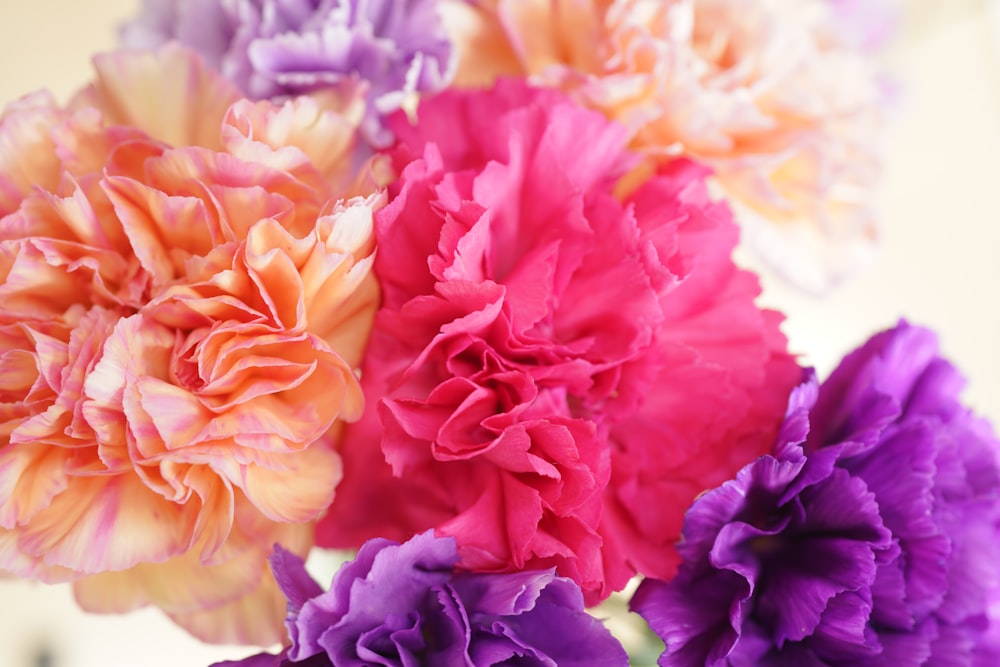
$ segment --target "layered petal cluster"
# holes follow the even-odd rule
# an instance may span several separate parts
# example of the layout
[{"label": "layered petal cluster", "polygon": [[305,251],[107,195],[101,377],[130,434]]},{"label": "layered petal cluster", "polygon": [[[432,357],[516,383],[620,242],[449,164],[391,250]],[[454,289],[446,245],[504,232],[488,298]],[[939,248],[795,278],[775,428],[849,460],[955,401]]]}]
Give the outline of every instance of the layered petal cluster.
[{"label": "layered petal cluster", "polygon": [[654,161],[687,155],[713,168],[716,182],[738,210],[750,243],[777,268],[806,289],[822,289],[862,263],[871,253],[876,233],[872,209],[874,185],[880,172],[879,133],[883,121],[881,84],[868,61],[844,39],[826,0],[477,0],[447,0],[445,17],[459,53],[456,86],[486,86],[501,75],[527,76],[535,84],[557,87],[630,128],[632,144]]},{"label": "layered petal cluster", "polygon": [[287,624],[292,645],[277,656],[262,654],[239,661],[219,663],[213,667],[334,667],[454,665],[485,667],[496,665],[607,667],[628,665],[627,653],[601,622],[585,612],[580,589],[570,580],[556,576],[552,570],[501,574],[454,573],[458,555],[453,538],[438,538],[428,531],[401,544],[380,538],[364,543],[355,560],[345,564],[335,576],[329,591],[324,591],[307,573],[300,558],[279,547],[271,558],[272,568],[288,601]]},{"label": "layered petal cluster", "polygon": [[728,209],[707,199],[702,168],[678,162],[662,170],[624,202],[614,195],[615,185],[635,160],[625,149],[626,129],[552,91],[509,80],[489,91],[445,93],[422,104],[417,126],[398,125],[400,178],[375,221],[380,250],[375,266],[384,294],[361,380],[371,408],[342,441],[346,480],[316,536],[320,545],[350,547],[377,535],[401,539],[430,528],[457,539],[462,569],[492,572],[550,568],[578,582],[592,602],[624,584],[643,560],[669,569],[684,509],[699,492],[722,481],[769,448],[800,370],[785,352],[777,316],[755,308],[756,279],[736,269],[729,256],[737,236]]},{"label": "layered petal cluster", "polygon": [[382,204],[382,194],[345,199],[330,186],[351,127],[307,98],[277,106],[238,100],[238,91],[189,52],[171,46],[157,53],[121,52],[96,58],[97,79],[63,109],[41,94],[8,106],[0,120],[0,452],[0,569],[49,582],[73,580],[78,601],[92,611],[122,611],[153,603],[204,640],[266,642],[281,640],[281,596],[266,572],[266,556],[278,539],[300,554],[312,545],[312,522],[329,503],[342,472],[330,429],[361,414],[364,399],[356,375],[379,295],[371,269],[374,247],[372,212]]},{"label": "layered petal cluster", "polygon": [[174,40],[199,51],[209,62],[253,99],[277,98],[325,89],[336,91],[344,99],[363,98],[365,106],[362,128],[369,141],[380,146],[392,141],[383,124],[383,117],[400,108],[412,108],[418,95],[439,90],[448,84],[455,68],[452,47],[438,15],[437,0],[144,0],[142,13],[123,28],[122,39],[126,46],[149,48]]},{"label": "layered petal cluster", "polygon": [[775,451],[746,466],[734,479],[704,495],[688,510],[680,548],[685,561],[671,583],[645,580],[631,603],[667,644],[659,665],[863,666],[992,665],[1000,660],[990,614],[1000,586],[1000,444],[986,423],[974,417],[957,399],[962,380],[955,369],[939,355],[934,335],[927,330],[903,324],[877,335],[848,357],[821,387],[812,376],[795,391]]}]

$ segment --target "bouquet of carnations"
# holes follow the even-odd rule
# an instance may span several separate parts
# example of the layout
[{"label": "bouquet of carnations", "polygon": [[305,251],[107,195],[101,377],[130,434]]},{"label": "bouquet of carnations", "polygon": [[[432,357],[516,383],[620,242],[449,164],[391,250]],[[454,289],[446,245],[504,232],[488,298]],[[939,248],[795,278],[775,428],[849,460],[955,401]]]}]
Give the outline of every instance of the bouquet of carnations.
[{"label": "bouquet of carnations", "polygon": [[[788,351],[779,313],[757,307],[758,279],[731,259],[740,236],[777,272],[809,291],[828,289],[871,258],[876,235],[872,202],[888,89],[867,52],[891,22],[882,4],[824,0],[150,0],[122,32],[123,49],[95,57],[96,76],[64,105],[39,92],[7,105],[0,123],[0,571],[47,582],[71,582],[79,605],[94,612],[124,612],[152,604],[204,642],[252,644],[272,650],[226,666],[615,666],[652,649],[661,666],[1000,665],[1000,630],[990,613],[1000,595],[1000,442],[959,400],[962,377],[939,353],[934,333],[903,321],[869,339],[822,382]],[[608,596],[624,599],[647,627],[648,645],[623,647],[606,624]],[[328,587],[312,579],[303,561],[314,547],[352,551]]]}]

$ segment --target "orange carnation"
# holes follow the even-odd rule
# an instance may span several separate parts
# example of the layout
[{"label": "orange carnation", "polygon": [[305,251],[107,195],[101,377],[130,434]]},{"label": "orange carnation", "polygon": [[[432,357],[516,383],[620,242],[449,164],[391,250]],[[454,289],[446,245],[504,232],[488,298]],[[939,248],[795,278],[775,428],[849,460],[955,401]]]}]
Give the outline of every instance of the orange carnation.
[{"label": "orange carnation", "polygon": [[171,46],[156,54],[123,52],[96,58],[96,82],[61,108],[42,93],[16,102],[0,118],[0,447],[0,569],[49,582],[72,580],[78,601],[89,610],[118,612],[153,603],[198,637],[211,641],[269,643],[281,640],[285,602],[265,568],[275,541],[303,555],[312,544],[312,522],[328,507],[342,471],[330,432],[338,421],[358,419],[364,405],[356,374],[379,295],[370,268],[373,256],[372,214],[382,203],[381,193],[358,196],[339,184],[348,170],[357,114],[337,113],[308,96],[277,105],[240,100],[238,91],[184,50]]},{"label": "orange carnation", "polygon": [[884,90],[871,64],[838,34],[829,2],[819,0],[444,0],[443,15],[460,54],[455,86],[488,86],[499,76],[523,76],[536,85],[556,87],[632,130],[632,146],[657,162],[683,155],[712,167],[719,187],[736,210],[751,244],[780,271],[806,289],[822,290],[868,260],[876,236],[872,194],[881,170],[878,138],[883,119]]}]

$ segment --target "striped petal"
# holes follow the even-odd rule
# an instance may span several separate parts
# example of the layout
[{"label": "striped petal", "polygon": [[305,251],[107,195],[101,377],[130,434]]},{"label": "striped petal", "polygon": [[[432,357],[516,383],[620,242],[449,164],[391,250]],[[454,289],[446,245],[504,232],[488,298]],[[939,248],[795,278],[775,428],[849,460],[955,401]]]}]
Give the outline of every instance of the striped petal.
[{"label": "striped petal", "polygon": [[78,94],[70,104],[71,108],[95,107],[101,111],[109,124],[133,126],[140,129],[153,138],[173,146],[193,145],[219,149],[219,119],[223,118],[228,107],[241,96],[236,88],[219,74],[206,66],[199,56],[177,45],[168,45],[157,52],[118,51],[96,56],[93,61],[98,77],[91,86]]},{"label": "striped petal", "polygon": [[189,548],[198,507],[180,507],[149,491],[136,477],[116,476],[112,477],[79,477],[73,480],[73,492],[60,494],[45,508],[33,515],[31,522],[20,530],[19,547],[25,552],[41,558],[45,564],[67,567],[82,573],[93,573],[126,569],[142,562],[157,562],[182,553]]}]

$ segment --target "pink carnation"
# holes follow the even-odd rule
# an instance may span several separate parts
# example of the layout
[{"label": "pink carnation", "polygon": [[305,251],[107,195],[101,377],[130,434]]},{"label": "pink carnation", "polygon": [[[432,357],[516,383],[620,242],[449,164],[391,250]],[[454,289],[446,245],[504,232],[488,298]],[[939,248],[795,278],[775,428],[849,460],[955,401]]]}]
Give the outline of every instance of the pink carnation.
[{"label": "pink carnation", "polygon": [[[375,266],[384,294],[361,378],[370,409],[342,440],[346,478],[330,511],[318,526],[318,543],[349,548],[376,534],[400,540],[429,528],[457,539],[462,567],[483,572],[553,567],[581,584],[592,602],[621,586],[636,567],[624,554],[631,488],[649,481],[626,466],[619,473],[616,459],[638,448],[643,456],[687,463],[678,470],[659,468],[686,483],[702,475],[706,482],[681,504],[678,490],[659,496],[677,521],[639,536],[669,559],[687,500],[765,450],[782,415],[785,398],[798,375],[773,316],[753,307],[757,283],[728,260],[736,234],[726,207],[707,201],[701,168],[682,162],[655,176],[626,203],[614,197],[615,184],[633,164],[623,128],[557,94],[508,81],[488,92],[449,92],[422,104],[416,128],[398,121],[400,180],[392,187],[390,203],[375,215],[380,251]],[[655,411],[664,428],[639,442],[618,432],[628,423],[644,426]],[[693,395],[688,403],[670,383],[684,380]],[[714,389],[719,393],[708,412],[697,402]],[[614,524],[604,526],[605,504],[614,503]]]},{"label": "pink carnation", "polygon": [[305,97],[279,106],[237,100],[237,91],[184,50],[169,47],[156,54],[118,53],[96,58],[97,80],[63,109],[41,94],[14,103],[0,117],[0,390],[0,569],[49,582],[72,580],[78,601],[89,610],[120,612],[152,603],[204,640],[270,643],[282,639],[283,598],[266,570],[266,559],[276,541],[302,554],[312,545],[312,523],[329,503],[343,471],[329,430],[362,413],[363,398],[356,374],[379,295],[370,268],[373,253],[372,212],[382,203],[378,195],[342,201],[332,185],[352,136],[351,124]]},{"label": "pink carnation", "polygon": [[874,188],[880,172],[879,135],[882,125],[883,83],[866,57],[843,38],[828,0],[573,0],[445,0],[443,15],[460,52],[456,86],[488,86],[501,75],[526,76],[533,84],[556,87],[631,129],[631,145],[656,162],[686,155],[712,167],[714,180],[737,209],[751,244],[777,268],[806,289],[823,289],[868,261],[876,234],[873,209]]}]

